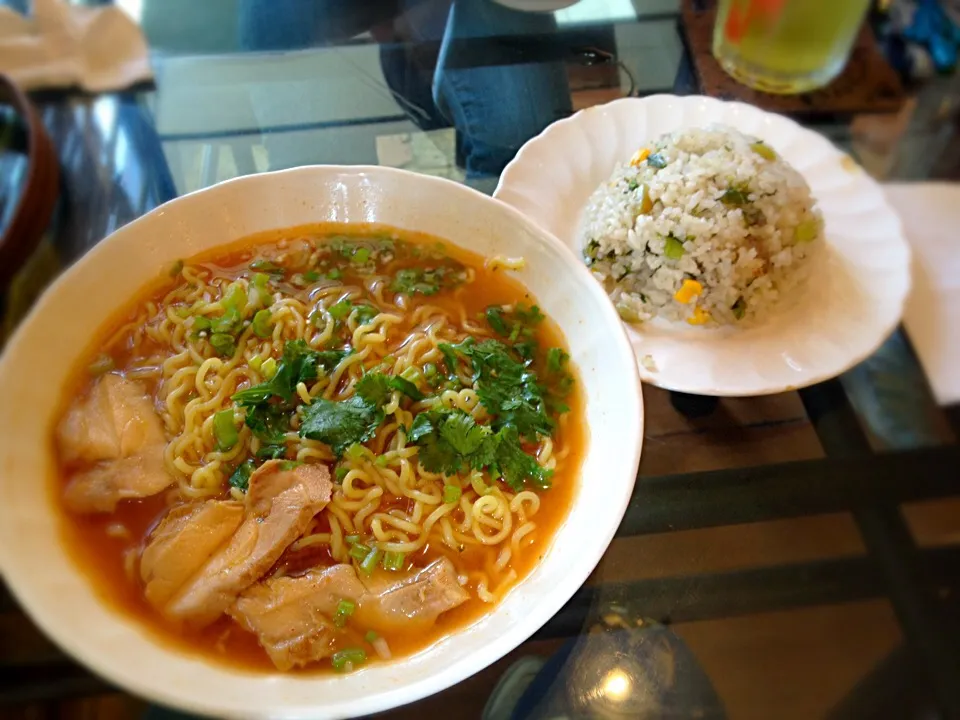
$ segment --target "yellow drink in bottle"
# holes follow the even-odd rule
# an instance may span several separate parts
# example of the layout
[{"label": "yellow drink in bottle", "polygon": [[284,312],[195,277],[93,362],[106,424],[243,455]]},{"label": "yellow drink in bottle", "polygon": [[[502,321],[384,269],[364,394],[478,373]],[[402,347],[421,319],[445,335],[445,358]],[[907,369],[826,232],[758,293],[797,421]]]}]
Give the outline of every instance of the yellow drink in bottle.
[{"label": "yellow drink in bottle", "polygon": [[836,77],[844,68],[871,0],[720,0],[713,40],[713,53],[724,69],[740,82],[764,91],[778,93],[800,93],[823,86]]}]

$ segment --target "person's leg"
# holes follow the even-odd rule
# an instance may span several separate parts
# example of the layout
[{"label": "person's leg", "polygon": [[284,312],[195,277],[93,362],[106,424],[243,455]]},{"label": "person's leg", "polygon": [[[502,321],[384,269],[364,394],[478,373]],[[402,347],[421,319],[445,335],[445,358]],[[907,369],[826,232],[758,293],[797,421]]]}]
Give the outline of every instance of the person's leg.
[{"label": "person's leg", "polygon": [[319,7],[323,5],[312,0],[241,0],[239,10],[239,34],[240,44],[243,49],[255,51],[286,50],[306,48],[315,44],[317,25],[317,14]]},{"label": "person's leg", "polygon": [[400,0],[398,12],[389,35],[373,33],[380,44],[381,67],[388,86],[407,115],[423,131],[449,127],[452,123],[438,111],[432,96],[432,86],[438,55],[437,46],[443,37],[452,0]]},{"label": "person's leg", "polygon": [[[497,176],[524,143],[554,121],[573,112],[564,63],[558,60],[528,63],[477,65],[458,48],[458,41],[491,39],[500,36],[536,35],[539,39],[556,33],[556,24],[552,14],[517,12],[486,0],[455,0],[451,9],[434,80],[434,96],[441,111],[449,115],[461,136],[468,178]],[[477,42],[471,42],[471,55],[481,57]]]},{"label": "person's leg", "polygon": [[394,16],[398,8],[398,0],[292,0],[240,0],[239,17],[239,34],[241,47],[247,50],[263,51],[300,49],[326,44],[353,37]]}]

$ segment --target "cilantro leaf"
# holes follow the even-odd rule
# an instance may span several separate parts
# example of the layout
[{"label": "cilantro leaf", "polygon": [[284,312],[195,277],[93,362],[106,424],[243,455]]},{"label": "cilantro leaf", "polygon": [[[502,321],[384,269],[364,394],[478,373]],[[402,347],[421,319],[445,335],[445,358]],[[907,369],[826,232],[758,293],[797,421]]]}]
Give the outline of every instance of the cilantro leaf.
[{"label": "cilantro leaf", "polygon": [[265,382],[237,392],[231,398],[240,405],[255,405],[265,402],[275,395],[288,402],[293,398],[297,384],[310,382],[318,378],[318,367],[328,371],[339,363],[347,353],[339,350],[327,351],[317,351],[310,349],[302,339],[285,343],[282,358],[273,377]]},{"label": "cilantro leaf", "polygon": [[379,406],[386,403],[391,392],[388,375],[380,373],[367,373],[356,382],[355,389],[356,393],[365,400],[374,405]]},{"label": "cilantro leaf", "polygon": [[356,320],[359,325],[363,325],[367,324],[371,321],[378,315],[380,311],[372,305],[362,304],[356,306]]},{"label": "cilantro leaf", "polygon": [[499,441],[497,445],[495,464],[495,469],[500,472],[505,482],[514,490],[520,492],[528,480],[539,489],[548,489],[551,485],[550,480],[554,472],[541,467],[534,457],[525,452],[522,448],[517,430],[507,425],[498,432]]},{"label": "cilantro leaf", "polygon": [[423,400],[425,396],[412,381],[406,379],[400,376],[391,376],[389,382],[391,388],[400,392],[412,400],[415,401]]},{"label": "cilantro leaf", "polygon": [[552,472],[541,467],[533,456],[524,451],[517,428],[506,426],[494,433],[489,426],[477,424],[473,417],[459,409],[442,408],[421,413],[416,416],[408,435],[408,441],[418,446],[419,462],[428,471],[452,475],[469,468],[480,470],[487,468],[494,474],[501,476],[510,487],[519,492],[528,481],[538,488],[549,488]]},{"label": "cilantro leaf", "polygon": [[520,362],[512,356],[507,346],[496,340],[487,340],[477,343],[470,338],[456,345],[439,345],[442,352],[466,357],[470,361],[474,371],[476,392],[485,408],[495,417],[495,429],[508,425],[514,426],[523,437],[533,440],[540,435],[548,435],[552,432],[554,424],[547,414],[543,391],[539,386],[535,373],[528,367],[529,361]]},{"label": "cilantro leaf", "polygon": [[503,316],[504,312],[503,308],[498,306],[490,306],[485,310],[485,315],[488,323],[495,332],[502,336],[506,336],[510,334],[510,330],[505,321]]},{"label": "cilantro leaf", "polygon": [[417,414],[411,426],[407,440],[419,446],[418,455],[421,465],[430,472],[438,472],[450,475],[455,474],[461,470],[464,460],[462,456],[448,440],[442,437],[441,429],[447,421],[457,413],[465,415],[462,411],[441,408]]},{"label": "cilantro leaf", "polygon": [[249,480],[254,470],[254,463],[250,460],[238,465],[228,480],[229,485],[242,491],[246,492],[249,486]]},{"label": "cilantro leaf", "polygon": [[256,457],[259,459],[279,459],[285,457],[286,453],[286,447],[281,444],[264,444],[256,453]]},{"label": "cilantro leaf", "polygon": [[509,311],[501,306],[489,306],[485,312],[486,319],[493,330],[500,336],[509,338],[509,342],[516,342],[520,337],[529,342],[533,340],[536,327],[545,317],[536,305],[528,307],[521,303]]},{"label": "cilantro leaf", "polygon": [[407,435],[410,442],[416,443],[422,438],[437,431],[431,420],[438,411],[428,412],[419,413],[415,418]]},{"label": "cilantro leaf", "polygon": [[339,402],[335,402],[319,398],[305,408],[303,422],[299,430],[300,436],[320,441],[329,445],[338,458],[352,444],[365,442],[374,436],[377,428],[383,419],[383,414],[376,405],[358,394]]},{"label": "cilantro leaf", "polygon": [[386,403],[391,392],[395,390],[400,392],[414,401],[422,400],[425,396],[419,390],[413,382],[399,376],[391,376],[381,373],[367,373],[356,383],[356,392],[370,402],[378,406]]},{"label": "cilantro leaf", "polygon": [[436,472],[448,475],[453,475],[460,471],[462,464],[462,459],[450,445],[441,441],[437,435],[431,434],[420,439],[418,454],[420,462],[424,468],[431,472]]},{"label": "cilantro leaf", "polygon": [[438,293],[442,288],[453,287],[462,283],[466,279],[463,267],[458,265],[454,266],[440,266],[429,268],[418,267],[401,269],[396,273],[390,287],[393,292],[408,295],[420,294],[429,296]]},{"label": "cilantro leaf", "polygon": [[449,416],[440,428],[440,437],[448,443],[459,455],[468,456],[480,449],[486,439],[491,433],[490,427],[477,425],[473,417],[465,413],[457,413]]},{"label": "cilantro leaf", "polygon": [[344,358],[350,354],[350,350],[345,349],[341,350],[334,350],[314,351],[316,356],[316,363],[317,367],[321,368],[327,373],[331,372]]},{"label": "cilantro leaf", "polygon": [[266,444],[277,444],[282,443],[284,435],[289,428],[289,418],[283,409],[276,405],[265,403],[245,408],[245,423],[251,430],[256,437]]}]

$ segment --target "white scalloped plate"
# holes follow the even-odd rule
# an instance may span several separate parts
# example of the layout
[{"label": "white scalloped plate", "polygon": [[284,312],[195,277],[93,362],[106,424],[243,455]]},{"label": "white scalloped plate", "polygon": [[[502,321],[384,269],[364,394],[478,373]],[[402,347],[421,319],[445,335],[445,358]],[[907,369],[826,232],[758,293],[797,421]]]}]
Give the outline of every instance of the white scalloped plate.
[{"label": "white scalloped plate", "polygon": [[[526,143],[503,173],[494,196],[520,210],[580,254],[577,232],[582,211],[595,188],[608,177],[617,162],[627,160],[640,146],[666,132],[715,123],[723,123],[765,140],[805,177],[824,215],[828,252],[803,297],[755,327],[714,329],[683,327],[657,322],[627,327],[643,381],[671,390],[714,396],[751,396],[787,391],[833,378],[872,354],[899,323],[910,284],[910,252],[897,216],[887,203],[879,185],[823,137],[786,118],[744,104],[697,96],[656,95],[641,99],[628,98],[584,110],[554,124]],[[655,372],[643,366],[643,357],[650,356]]]}]

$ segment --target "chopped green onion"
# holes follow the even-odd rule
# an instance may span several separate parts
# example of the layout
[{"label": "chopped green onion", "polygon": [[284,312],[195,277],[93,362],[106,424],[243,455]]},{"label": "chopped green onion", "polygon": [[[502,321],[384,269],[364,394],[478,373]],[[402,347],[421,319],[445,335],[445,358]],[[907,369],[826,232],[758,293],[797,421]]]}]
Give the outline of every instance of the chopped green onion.
[{"label": "chopped green onion", "polygon": [[759,141],[750,145],[751,149],[757,154],[766,160],[773,161],[777,159],[777,154],[773,149],[761,141]]},{"label": "chopped green onion", "polygon": [[345,299],[336,303],[329,308],[329,313],[335,320],[340,321],[345,320],[349,315],[353,308],[352,304],[349,300]]},{"label": "chopped green onion", "polygon": [[438,371],[437,366],[433,363],[427,363],[424,365],[423,372],[424,376],[430,384],[434,384],[434,382],[438,376]]},{"label": "chopped green onion", "polygon": [[551,372],[560,372],[569,359],[569,355],[560,348],[550,348],[547,353],[547,370]]},{"label": "chopped green onion", "polygon": [[384,552],[377,548],[372,548],[360,564],[360,568],[362,572],[367,575],[371,575],[374,569],[378,564]]},{"label": "chopped green onion", "polygon": [[365,304],[356,306],[356,320],[359,325],[367,324],[375,318],[380,312],[373,306]]},{"label": "chopped green onion", "polygon": [[355,544],[361,542],[361,536],[357,534],[353,534],[347,535],[344,539],[347,544]]},{"label": "chopped green onion", "polygon": [[453,485],[445,485],[443,491],[442,497],[445,504],[449,504],[458,502],[461,499],[462,491],[460,487]]},{"label": "chopped green onion", "polygon": [[228,357],[232,357],[236,350],[236,344],[234,339],[231,335],[224,333],[213,333],[209,339],[210,344],[221,356]]},{"label": "chopped green onion", "polygon": [[400,375],[403,378],[411,382],[416,382],[421,379],[421,373],[416,367],[410,366],[403,371]]},{"label": "chopped green onion", "polygon": [[379,639],[379,635],[373,630],[369,630],[364,636],[365,641],[372,644],[374,642]]},{"label": "chopped green onion", "polygon": [[259,289],[265,289],[269,281],[269,275],[264,273],[258,272],[253,275],[253,285]]},{"label": "chopped green onion", "polygon": [[364,650],[357,648],[350,648],[334,653],[331,658],[331,662],[334,670],[341,672],[349,670],[354,666],[365,662],[367,657]]},{"label": "chopped green onion", "polygon": [[284,268],[270,261],[261,259],[253,262],[250,266],[252,270],[270,274],[284,276],[286,271]]},{"label": "chopped green onion", "polygon": [[380,455],[374,460],[374,465],[381,468],[386,467],[388,463],[388,458],[384,455]]},{"label": "chopped green onion", "polygon": [[682,242],[672,236],[668,236],[665,240],[664,249],[664,255],[668,258],[676,260],[680,259],[684,254],[685,251]]},{"label": "chopped green onion", "polygon": [[349,468],[343,467],[345,466],[341,466],[336,468],[335,473],[335,478],[337,482],[342,482],[343,480],[349,472]]},{"label": "chopped green onion", "polygon": [[193,330],[197,333],[209,330],[211,329],[212,324],[210,319],[204,316],[198,316],[194,318],[192,326]]},{"label": "chopped green onion", "polygon": [[115,364],[113,358],[106,354],[100,354],[88,367],[89,373],[96,376],[104,374],[115,368]]},{"label": "chopped green onion", "polygon": [[273,327],[271,321],[272,314],[270,310],[266,309],[261,309],[253,316],[252,326],[254,334],[261,338],[266,338],[272,336]]},{"label": "chopped green onion", "polygon": [[383,357],[381,361],[382,363],[387,365],[391,365],[395,364],[396,360],[395,356],[388,354]]},{"label": "chopped green onion", "polygon": [[261,373],[265,378],[270,379],[275,375],[277,368],[277,362],[273,357],[269,357],[261,363]]},{"label": "chopped green onion", "polygon": [[366,559],[372,552],[370,548],[364,544],[360,543],[354,543],[349,550],[349,555],[353,558],[364,562]]},{"label": "chopped green onion", "polygon": [[334,616],[334,623],[337,628],[344,628],[347,622],[347,618],[353,614],[356,608],[356,604],[350,600],[342,599],[338,604]]},{"label": "chopped green onion", "polygon": [[261,370],[261,366],[263,362],[262,358],[258,355],[254,355],[248,362],[248,365],[255,370],[259,372]]},{"label": "chopped green onion", "polygon": [[239,439],[238,432],[234,420],[234,413],[231,408],[215,413],[213,419],[213,430],[217,446],[220,451],[227,451],[234,447]]},{"label": "chopped green onion", "polygon": [[404,568],[405,561],[405,553],[389,551],[385,553],[383,560],[383,566],[386,570],[393,571],[398,571]]},{"label": "chopped green onion", "polygon": [[342,276],[342,272],[337,268],[333,268],[327,273],[327,277],[332,280],[339,280]]},{"label": "chopped green onion", "polygon": [[225,308],[241,313],[246,306],[248,298],[246,290],[240,283],[232,283],[228,288],[222,303]]},{"label": "chopped green onion", "polygon": [[307,281],[312,283],[317,281],[320,276],[318,272],[313,270],[303,273],[303,278]]},{"label": "chopped green onion", "polygon": [[356,250],[353,256],[352,261],[356,264],[365,264],[369,261],[370,257],[370,250],[361,247]]},{"label": "chopped green onion", "polygon": [[364,458],[366,454],[366,450],[360,443],[352,443],[347,449],[344,454],[349,459],[355,462]]},{"label": "chopped green onion", "polygon": [[745,188],[731,187],[726,190],[719,198],[724,205],[737,207],[745,205],[749,202],[748,194],[749,190]]}]

